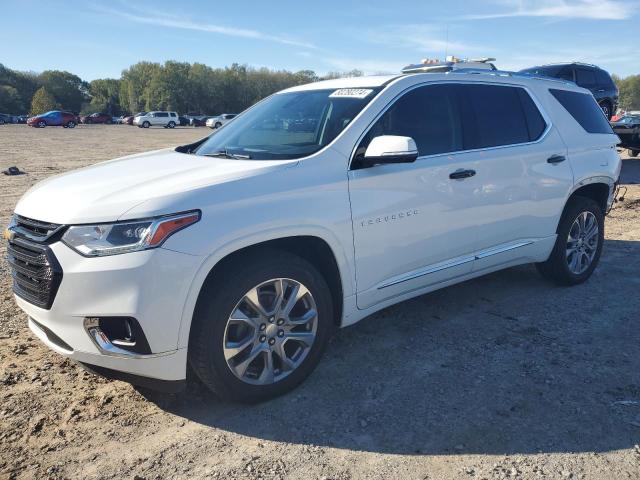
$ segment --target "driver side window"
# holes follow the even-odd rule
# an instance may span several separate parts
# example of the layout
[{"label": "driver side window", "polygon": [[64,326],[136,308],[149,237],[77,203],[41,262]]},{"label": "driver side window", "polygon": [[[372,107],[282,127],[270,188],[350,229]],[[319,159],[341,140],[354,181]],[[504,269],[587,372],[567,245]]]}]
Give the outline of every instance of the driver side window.
[{"label": "driver side window", "polygon": [[414,139],[418,148],[419,156],[431,155],[459,151],[463,149],[462,122],[457,100],[456,89],[454,85],[436,84],[416,88],[406,93],[393,104],[372,126],[360,143],[356,151],[355,159],[362,158],[371,140],[377,136],[386,135],[394,135],[410,137]]}]

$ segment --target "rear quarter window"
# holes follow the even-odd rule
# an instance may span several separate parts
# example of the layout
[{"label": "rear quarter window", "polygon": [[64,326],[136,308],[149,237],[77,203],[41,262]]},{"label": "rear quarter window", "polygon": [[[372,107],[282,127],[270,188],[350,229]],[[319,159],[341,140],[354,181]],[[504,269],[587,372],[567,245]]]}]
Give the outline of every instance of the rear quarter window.
[{"label": "rear quarter window", "polygon": [[612,134],[613,132],[609,123],[594,98],[590,94],[554,89],[548,90],[555,98],[588,133],[601,134]]}]

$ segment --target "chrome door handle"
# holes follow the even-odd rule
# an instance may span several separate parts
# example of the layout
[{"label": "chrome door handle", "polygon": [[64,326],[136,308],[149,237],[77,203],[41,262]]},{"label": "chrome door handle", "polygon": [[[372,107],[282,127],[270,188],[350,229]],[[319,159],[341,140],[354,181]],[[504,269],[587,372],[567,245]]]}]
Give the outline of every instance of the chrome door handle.
[{"label": "chrome door handle", "polygon": [[566,157],[562,155],[553,155],[547,159],[547,163],[554,164],[560,163],[566,160]]},{"label": "chrome door handle", "polygon": [[476,171],[475,170],[467,169],[460,169],[453,172],[449,175],[450,180],[451,179],[463,179],[471,177],[475,175]]}]

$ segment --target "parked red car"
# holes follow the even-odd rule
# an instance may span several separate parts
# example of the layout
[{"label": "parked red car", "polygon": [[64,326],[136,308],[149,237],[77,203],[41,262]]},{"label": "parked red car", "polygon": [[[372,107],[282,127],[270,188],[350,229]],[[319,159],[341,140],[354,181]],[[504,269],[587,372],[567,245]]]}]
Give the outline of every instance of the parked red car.
[{"label": "parked red car", "polygon": [[81,123],[86,124],[111,124],[113,121],[112,116],[107,114],[101,113],[93,113],[93,114],[85,116],[80,117]]},{"label": "parked red car", "polygon": [[122,120],[121,124],[133,125],[133,121],[136,116],[141,116],[146,114],[148,112],[139,112],[134,115],[128,116],[127,116]]},{"label": "parked red car", "polygon": [[63,111],[51,111],[28,118],[26,124],[33,127],[43,128],[47,126],[62,126],[66,128],[74,128],[78,122],[78,118],[74,113]]}]

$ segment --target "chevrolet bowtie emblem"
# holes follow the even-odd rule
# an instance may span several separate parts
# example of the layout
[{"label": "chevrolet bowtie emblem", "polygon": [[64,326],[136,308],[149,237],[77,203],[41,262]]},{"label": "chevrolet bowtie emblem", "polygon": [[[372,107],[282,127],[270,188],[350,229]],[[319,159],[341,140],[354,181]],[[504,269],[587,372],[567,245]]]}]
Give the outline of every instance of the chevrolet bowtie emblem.
[{"label": "chevrolet bowtie emblem", "polygon": [[5,229],[3,233],[3,236],[5,240],[10,241],[15,237],[15,233],[14,231],[9,229]]}]

